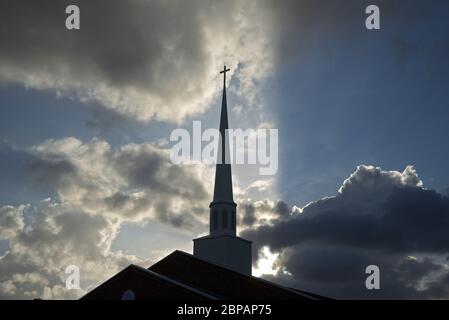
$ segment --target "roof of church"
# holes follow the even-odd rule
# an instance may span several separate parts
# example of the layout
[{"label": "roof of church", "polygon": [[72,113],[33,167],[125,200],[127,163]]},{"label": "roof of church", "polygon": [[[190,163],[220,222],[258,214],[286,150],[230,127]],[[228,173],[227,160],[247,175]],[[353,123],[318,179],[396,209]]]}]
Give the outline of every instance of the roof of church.
[{"label": "roof of church", "polygon": [[186,285],[163,276],[147,269],[134,265],[130,265],[82,297],[81,300],[121,300],[125,292],[131,290],[137,300],[167,300],[171,299],[190,300],[205,300],[214,299],[216,298]]},{"label": "roof of church", "polygon": [[177,250],[147,269],[133,265],[129,266],[85,295],[82,299],[121,299],[126,290],[132,290],[136,299],[180,299],[184,300],[215,299],[229,299],[282,300],[293,299],[297,300],[324,299],[320,296],[284,287],[253,276],[247,276],[197,258],[190,254]]}]

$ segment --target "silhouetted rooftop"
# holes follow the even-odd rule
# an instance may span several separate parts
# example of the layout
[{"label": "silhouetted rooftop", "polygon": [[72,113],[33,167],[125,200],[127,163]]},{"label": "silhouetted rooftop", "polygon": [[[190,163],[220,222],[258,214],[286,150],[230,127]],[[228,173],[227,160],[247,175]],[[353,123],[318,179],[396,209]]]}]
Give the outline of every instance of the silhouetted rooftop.
[{"label": "silhouetted rooftop", "polygon": [[253,276],[247,276],[197,258],[190,254],[180,251],[175,251],[146,270],[132,264],[87,294],[80,299],[122,299],[124,293],[129,290],[133,292],[135,299],[144,299],[148,300],[157,299],[163,300],[168,299],[194,300],[207,299],[284,300],[295,300],[326,299],[317,295],[287,288]]}]

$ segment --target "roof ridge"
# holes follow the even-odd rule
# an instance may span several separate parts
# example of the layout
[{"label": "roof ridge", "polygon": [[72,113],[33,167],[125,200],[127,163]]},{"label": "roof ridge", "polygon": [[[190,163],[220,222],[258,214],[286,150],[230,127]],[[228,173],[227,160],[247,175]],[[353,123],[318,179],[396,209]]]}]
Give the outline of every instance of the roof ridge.
[{"label": "roof ridge", "polygon": [[179,250],[175,250],[167,256],[157,262],[150,267],[151,268],[157,265],[169,257],[176,253],[178,253],[190,258],[194,259],[208,265],[211,265],[218,268],[223,269],[241,278],[250,278],[265,284],[270,285],[279,289],[285,290],[298,295],[311,299],[316,300],[321,299],[315,295],[306,293],[307,292],[302,292],[296,289],[287,287],[252,275],[245,275],[217,264],[201,259],[189,253]]},{"label": "roof ridge", "polygon": [[240,277],[244,278],[249,277],[253,277],[252,275],[250,276],[240,273],[231,269],[227,268],[224,266],[211,262],[201,259],[197,257],[192,254],[179,250],[175,250],[167,256],[157,262],[150,267],[151,268],[159,264],[164,260],[176,253],[179,253],[188,257],[196,260],[201,262],[205,264],[211,265],[218,268],[223,269]]},{"label": "roof ridge", "polygon": [[178,281],[170,278],[164,275],[158,273],[149,269],[147,269],[137,265],[132,264],[128,267],[132,267],[142,272],[148,273],[159,278],[174,284],[180,286],[185,289],[189,290],[205,297],[206,298],[214,300],[218,300],[221,299],[217,297],[198,289],[192,287],[188,285]]}]

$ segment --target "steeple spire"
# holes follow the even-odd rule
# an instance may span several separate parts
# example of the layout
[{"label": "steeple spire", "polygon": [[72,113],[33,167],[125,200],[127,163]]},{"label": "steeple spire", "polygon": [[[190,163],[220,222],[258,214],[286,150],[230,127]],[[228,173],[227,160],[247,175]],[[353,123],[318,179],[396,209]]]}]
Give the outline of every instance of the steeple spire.
[{"label": "steeple spire", "polygon": [[227,130],[229,129],[227,110],[226,87],[226,72],[231,70],[224,65],[224,69],[219,73],[223,75],[223,88],[221,112],[219,129],[220,133],[218,157],[217,161],[213,200],[210,206],[210,234],[236,234],[236,205],[233,200],[232,177],[229,150],[229,142]]},{"label": "steeple spire", "polygon": [[[225,64],[223,71],[220,71],[220,74],[223,74],[223,84],[222,103],[220,121],[219,129],[220,131],[220,145],[218,159],[217,163],[225,163],[230,164],[229,157],[229,151],[228,153],[229,146],[229,142],[226,134],[226,130],[229,129],[228,124],[227,108],[226,89],[226,72],[230,71]],[[225,139],[223,143],[222,139]],[[231,185],[232,188],[232,182]]]}]

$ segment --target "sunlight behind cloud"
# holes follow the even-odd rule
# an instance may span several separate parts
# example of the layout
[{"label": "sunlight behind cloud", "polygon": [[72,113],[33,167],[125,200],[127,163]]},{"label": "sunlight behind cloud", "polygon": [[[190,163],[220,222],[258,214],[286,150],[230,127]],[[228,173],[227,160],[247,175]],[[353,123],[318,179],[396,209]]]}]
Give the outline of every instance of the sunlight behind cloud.
[{"label": "sunlight behind cloud", "polygon": [[276,275],[279,269],[274,267],[275,262],[279,255],[279,253],[272,253],[269,248],[265,245],[260,252],[260,257],[258,261],[257,265],[253,270],[253,275],[257,277],[259,277],[263,275]]}]

